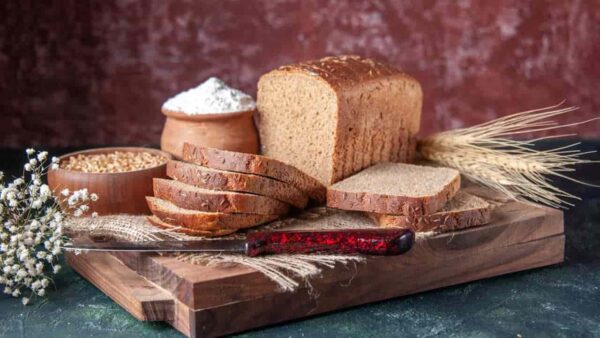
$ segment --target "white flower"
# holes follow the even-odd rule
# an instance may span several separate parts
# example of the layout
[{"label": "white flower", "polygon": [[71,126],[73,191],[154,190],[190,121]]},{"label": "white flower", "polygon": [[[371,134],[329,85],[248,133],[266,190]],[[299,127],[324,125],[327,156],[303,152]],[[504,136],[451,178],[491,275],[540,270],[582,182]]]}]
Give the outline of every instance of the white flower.
[{"label": "white flower", "polygon": [[27,162],[24,166],[24,170],[28,172],[32,170],[32,166],[28,163]]},{"label": "white flower", "polygon": [[68,188],[63,189],[60,193],[62,193],[60,194],[66,197],[67,196],[69,196],[70,192]]},{"label": "white flower", "polygon": [[83,212],[81,209],[76,209],[73,213],[73,214],[75,217],[79,217],[82,216]]},{"label": "white flower", "polygon": [[1,170],[0,172],[0,179],[1,181],[4,177],[4,174]]},{"label": "white flower", "polygon": [[42,184],[42,181],[40,179],[36,179],[33,181],[34,185],[39,186],[43,185]]},{"label": "white flower", "polygon": [[52,165],[51,163],[50,169],[53,170],[57,170],[59,167],[59,165],[55,163],[53,163]]},{"label": "white flower", "polygon": [[30,299],[26,297],[23,297],[21,301],[23,305],[27,305],[29,303]]},{"label": "white flower", "polygon": [[98,213],[96,212],[92,212],[91,217],[94,218],[98,217]]},{"label": "white flower", "polygon": [[37,159],[40,161],[43,161],[47,159],[48,153],[47,151],[43,151],[41,152],[37,155]]},{"label": "white flower", "polygon": [[14,291],[13,289],[12,296],[14,297],[18,297],[21,293],[19,289],[15,289]]},{"label": "white flower", "polygon": [[29,160],[29,164],[33,166],[36,166],[38,162],[37,161],[37,160],[33,158]]},{"label": "white flower", "polygon": [[27,148],[29,149],[26,149],[26,154],[29,155],[33,155],[35,153],[35,149],[31,148]]},{"label": "white flower", "polygon": [[73,206],[78,203],[79,200],[78,195],[74,194],[73,194],[68,198],[67,202],[69,206]]},{"label": "white flower", "polygon": [[37,294],[39,296],[43,297],[45,295],[45,291],[46,290],[42,289],[38,291]]},{"label": "white flower", "polygon": [[57,163],[61,160],[57,157],[52,157],[51,162],[53,163]]},{"label": "white flower", "polygon": [[23,184],[25,182],[23,178],[18,178],[14,180],[13,183],[14,186],[19,186]]},{"label": "white flower", "polygon": [[46,288],[48,286],[49,282],[47,279],[43,279],[41,282],[42,287]]},{"label": "white flower", "polygon": [[55,265],[53,268],[53,273],[56,274],[61,270],[61,266],[59,265]]},{"label": "white flower", "polygon": [[37,220],[33,220],[32,222],[31,220],[30,226],[29,224],[30,230],[34,231],[38,229],[40,225],[40,222]]},{"label": "white flower", "polygon": [[31,205],[33,209],[39,209],[41,208],[43,204],[41,200],[36,200],[31,204],[33,205]]},{"label": "white flower", "polygon": [[37,251],[36,257],[39,259],[44,259],[46,256],[46,252],[44,251],[39,251],[38,253]]},{"label": "white flower", "polygon": [[94,202],[98,200],[99,198],[97,194],[93,193],[90,196],[91,201],[95,201]]},{"label": "white flower", "polygon": [[3,291],[5,294],[10,294],[12,293],[12,289],[10,287],[6,286]]}]

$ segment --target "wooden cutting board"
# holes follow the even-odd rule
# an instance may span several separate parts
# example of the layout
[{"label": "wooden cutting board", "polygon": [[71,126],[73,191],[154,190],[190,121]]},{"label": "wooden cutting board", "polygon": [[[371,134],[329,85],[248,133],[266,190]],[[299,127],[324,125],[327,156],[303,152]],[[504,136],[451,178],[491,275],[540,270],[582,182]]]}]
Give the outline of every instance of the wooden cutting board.
[{"label": "wooden cutting board", "polygon": [[559,263],[563,261],[565,241],[562,212],[549,208],[504,201],[500,199],[493,213],[493,221],[485,226],[418,239],[409,254],[393,257],[369,257],[365,263],[338,266],[324,271],[322,276],[311,280],[311,288],[304,286],[294,292],[285,292],[278,289],[277,285],[258,272],[245,266],[207,267],[180,261],[173,257],[144,254],[91,253],[67,256],[69,264],[80,274],[104,292],[139,320],[165,321],[189,337],[218,336],[353,306],[523,270]]}]

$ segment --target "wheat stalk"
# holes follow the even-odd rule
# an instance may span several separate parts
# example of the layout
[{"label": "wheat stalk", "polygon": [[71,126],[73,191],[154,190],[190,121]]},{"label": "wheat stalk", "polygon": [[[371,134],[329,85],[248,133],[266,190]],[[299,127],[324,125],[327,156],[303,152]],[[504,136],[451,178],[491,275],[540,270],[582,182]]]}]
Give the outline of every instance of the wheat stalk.
[{"label": "wheat stalk", "polygon": [[574,143],[563,147],[547,150],[536,150],[532,148],[539,140],[569,136],[573,134],[556,135],[527,140],[511,139],[521,134],[553,130],[590,122],[599,118],[563,125],[551,120],[552,117],[569,113],[579,109],[575,107],[562,107],[564,101],[557,105],[518,113],[504,117],[471,127],[438,133],[419,141],[418,147],[423,158],[446,166],[455,168],[471,180],[499,191],[516,200],[541,203],[557,208],[563,208],[574,205],[568,201],[579,198],[553,185],[551,177],[558,177],[589,186],[595,186],[564,175],[575,170],[572,166],[595,162],[581,157],[596,151],[582,152],[574,148],[580,143]]}]

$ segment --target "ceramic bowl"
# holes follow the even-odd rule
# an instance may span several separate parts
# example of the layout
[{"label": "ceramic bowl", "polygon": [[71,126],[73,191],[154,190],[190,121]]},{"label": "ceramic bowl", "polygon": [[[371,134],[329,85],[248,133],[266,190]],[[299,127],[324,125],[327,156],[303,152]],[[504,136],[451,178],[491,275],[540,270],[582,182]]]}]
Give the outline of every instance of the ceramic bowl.
[{"label": "ceramic bowl", "polygon": [[[166,160],[165,163],[158,166],[128,172],[110,173],[90,173],[65,169],[61,168],[48,171],[48,186],[57,194],[66,188],[72,191],[87,188],[90,193],[96,193],[99,197],[98,201],[90,203],[90,210],[96,212],[100,215],[119,214],[150,214],[145,197],[153,195],[153,178],[158,177],[166,178]],[[156,149],[136,147],[112,147],[108,148],[101,148],[75,152],[61,156],[59,161],[64,161],[70,157],[82,154],[94,154],[111,153],[116,151],[127,152],[147,152],[157,155],[161,155],[169,159],[173,158],[170,154]]]},{"label": "ceramic bowl", "polygon": [[183,144],[186,142],[197,145],[233,151],[256,154],[259,146],[258,135],[253,119],[254,110],[228,113],[210,114],[189,115],[179,112],[162,109],[163,114],[167,117],[161,138],[161,149],[171,154],[180,159],[182,154]]}]

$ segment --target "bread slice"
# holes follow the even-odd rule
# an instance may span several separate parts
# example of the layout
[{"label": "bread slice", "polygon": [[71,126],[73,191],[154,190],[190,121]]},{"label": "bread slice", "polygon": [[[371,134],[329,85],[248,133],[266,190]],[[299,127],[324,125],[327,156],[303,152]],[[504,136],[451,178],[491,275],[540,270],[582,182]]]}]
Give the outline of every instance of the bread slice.
[{"label": "bread slice", "polygon": [[244,193],[209,190],[200,188],[173,180],[153,178],[154,196],[169,201],[182,208],[201,211],[231,213],[244,213],[264,215],[281,215],[286,214],[289,210],[289,205],[274,199],[264,196]]},{"label": "bread slice", "polygon": [[457,170],[441,167],[431,167],[397,163],[381,163],[364,170],[329,187],[327,193],[327,206],[340,209],[373,212],[387,214],[398,214],[416,216],[431,214],[442,208],[457,192],[460,188],[460,175]]},{"label": "bread slice", "polygon": [[432,214],[415,217],[404,215],[382,214],[370,213],[370,217],[383,227],[397,227],[410,228],[417,232],[426,232],[430,231],[439,232],[447,232],[485,224],[490,222],[491,216],[491,204],[479,197],[472,195],[461,190],[440,210]]},{"label": "bread slice", "polygon": [[258,82],[257,103],[257,122],[263,154],[292,165],[314,177],[327,186],[374,164],[382,162],[410,162],[414,155],[416,146],[415,135],[419,131],[422,101],[422,90],[417,80],[393,67],[372,59],[355,56],[338,56],[284,66],[263,75]]},{"label": "bread slice", "polygon": [[244,192],[267,196],[292,205],[297,208],[302,209],[306,207],[308,201],[308,197],[296,188],[284,182],[279,181],[266,177],[250,174],[231,172],[204,167],[194,164],[170,160],[167,164],[167,176],[174,179],[200,188],[224,191]]},{"label": "bread slice", "polygon": [[162,221],[172,225],[179,226],[198,231],[209,231],[213,232],[228,229],[236,230],[250,227],[270,222],[278,218],[277,215],[238,214],[232,214],[217,212],[207,212],[192,210],[181,208],[170,202],[154,197],[147,196],[146,199],[151,212]]},{"label": "bread slice", "polygon": [[237,229],[227,229],[211,231],[195,230],[175,225],[172,225],[163,221],[156,216],[148,216],[147,219],[152,225],[161,229],[175,232],[185,234],[191,236],[210,237],[227,235],[235,232]]},{"label": "bread slice", "polygon": [[235,152],[198,146],[187,143],[185,143],[183,149],[183,160],[214,169],[265,176],[290,184],[306,194],[311,198],[321,203],[325,201],[325,196],[326,188],[314,178],[294,167],[274,159],[259,155]]}]

